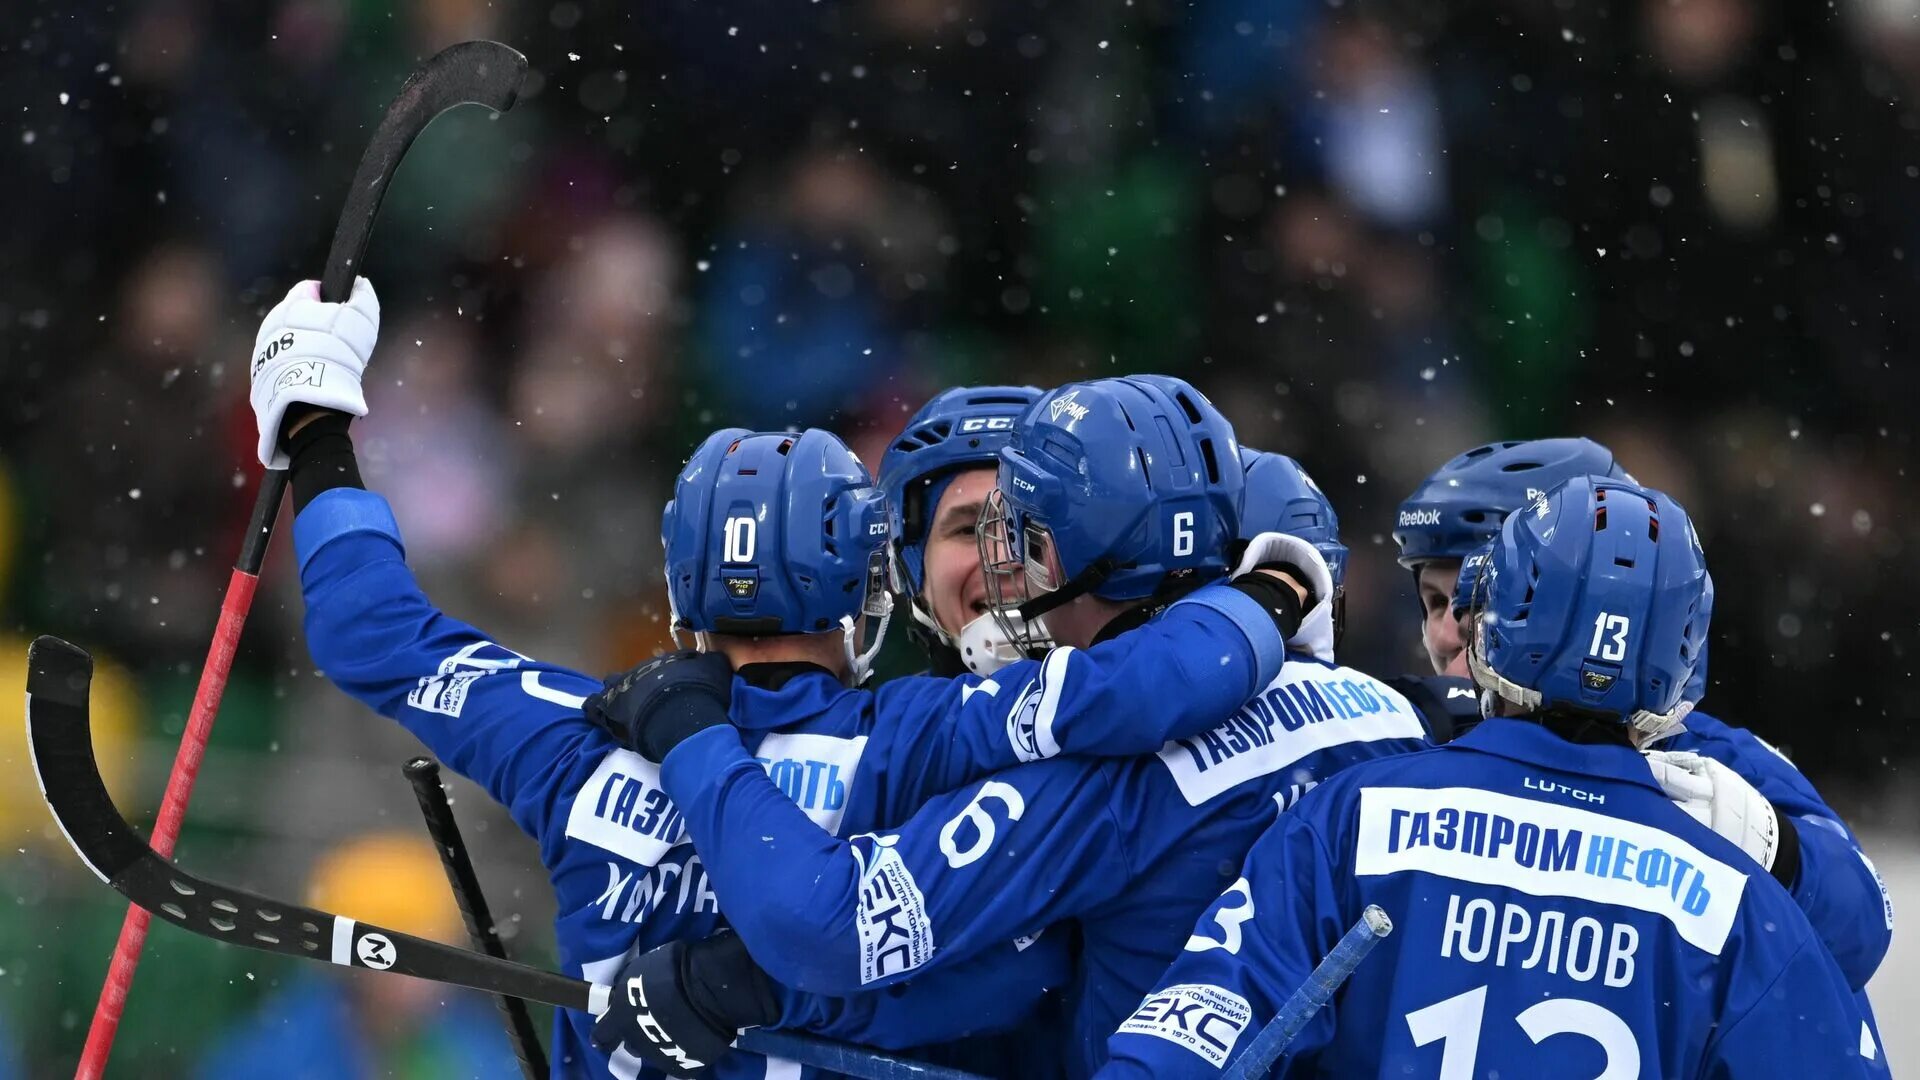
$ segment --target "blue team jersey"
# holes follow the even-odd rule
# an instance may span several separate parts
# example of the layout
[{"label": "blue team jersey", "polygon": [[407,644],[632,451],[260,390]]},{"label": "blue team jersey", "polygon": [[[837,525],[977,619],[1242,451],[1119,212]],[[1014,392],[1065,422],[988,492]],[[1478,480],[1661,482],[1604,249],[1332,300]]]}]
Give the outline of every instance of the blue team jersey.
[{"label": "blue team jersey", "polygon": [[[610,982],[631,947],[711,935],[725,926],[715,882],[686,836],[686,819],[663,788],[659,766],[617,746],[580,711],[601,680],[520,654],[432,607],[406,566],[397,528],[385,501],[371,492],[338,488],[316,498],[296,518],[294,532],[306,609],[306,637],[315,662],[337,686],[409,730],[450,767],[480,784],[538,844],[557,899],[556,938],[564,969],[594,982]],[[1171,736],[1205,727],[1278,672],[1283,654],[1277,631],[1259,604],[1233,589],[1203,588],[1147,626],[1091,650],[1057,650],[1043,661],[1015,664],[991,679],[900,679],[877,694],[847,689],[822,669],[783,664],[759,685],[737,677],[730,739],[770,789],[817,831],[866,830],[907,815],[927,790],[944,790],[1004,768],[1061,753],[1103,748],[1145,753]],[[952,1022],[916,1029],[929,1011],[913,1006],[921,992],[961,1001],[980,1029],[1012,1023],[1065,976],[1065,946],[1015,947],[1010,935],[963,973],[936,973],[904,995],[862,995],[813,1018],[810,1028],[837,1037],[883,1028],[908,1045],[952,1037]],[[551,1047],[556,1075],[635,1077],[643,1072],[637,1060],[619,1051],[610,1059],[590,1045],[591,1016],[558,1012]],[[799,1075],[788,1065],[736,1053],[723,1062],[721,1076]],[[1178,702],[1156,699],[1158,687],[1188,685]]]},{"label": "blue team jersey", "polygon": [[[1194,919],[1235,875],[1245,851],[1282,810],[1326,777],[1355,762],[1425,747],[1423,721],[1402,696],[1368,675],[1317,661],[1290,658],[1276,679],[1207,729],[1168,742],[1155,753],[1124,759],[1062,759],[1029,764],[933,797],[888,828],[839,840],[795,808],[728,728],[703,731],[668,754],[661,773],[735,925],[761,966],[790,988],[783,1025],[805,1027],[834,1010],[829,996],[854,995],[952,965],[970,964],[1001,943],[1071,919],[1080,937],[1079,966],[1066,995],[1067,1039],[1063,1051],[1067,1073],[1084,1077],[1104,1058],[1106,1037],[1186,943]],[[914,1025],[917,1032],[966,1021],[965,1003],[923,992],[929,1015]],[[1152,694],[1157,707],[1171,708],[1202,690],[1198,684],[1166,684]],[[860,1041],[895,1046],[898,1033],[861,1028]]]},{"label": "blue team jersey", "polygon": [[1319,787],[1259,840],[1238,879],[1199,922],[1184,953],[1110,1040],[1111,1060],[1103,1076],[1215,1076],[1272,1016],[1369,903],[1383,907],[1396,926],[1289,1048],[1278,1074],[1359,1077],[1441,1076],[1697,1077],[1886,1075],[1845,979],[1791,896],[1738,849],[1668,801],[1638,753],[1625,746],[1575,745],[1530,722],[1495,719],[1440,749],[1362,765]]}]

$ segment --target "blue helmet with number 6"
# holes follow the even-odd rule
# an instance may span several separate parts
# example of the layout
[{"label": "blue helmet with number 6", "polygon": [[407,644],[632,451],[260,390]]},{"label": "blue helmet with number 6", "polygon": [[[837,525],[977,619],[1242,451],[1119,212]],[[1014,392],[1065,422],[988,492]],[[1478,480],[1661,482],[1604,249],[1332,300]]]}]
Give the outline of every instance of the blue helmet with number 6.
[{"label": "blue helmet with number 6", "polygon": [[1458,455],[1432,474],[1400,505],[1393,533],[1402,566],[1414,569],[1426,561],[1464,559],[1495,536],[1509,513],[1532,502],[1543,492],[1574,476],[1596,475],[1634,481],[1606,447],[1586,438],[1554,438],[1484,444]]},{"label": "blue helmet with number 6", "polygon": [[1338,517],[1326,496],[1296,459],[1283,454],[1240,447],[1240,454],[1246,475],[1238,539],[1250,541],[1265,531],[1289,534],[1312,544],[1326,560],[1336,592],[1342,589],[1349,550],[1340,540]]},{"label": "blue helmet with number 6", "polygon": [[[663,512],[662,534],[674,631],[755,636],[841,631],[846,637],[849,665],[856,682],[862,678],[883,634],[892,599],[885,584],[885,548],[890,528],[886,501],[861,462],[837,436],[825,431],[759,433],[725,428],[708,437],[689,459]],[[868,649],[856,650],[859,615],[878,618],[878,627],[868,626]]]},{"label": "blue helmet with number 6", "polygon": [[[1021,418],[1000,458],[999,484],[981,517],[980,540],[989,599],[1009,638],[1032,650],[1050,642],[1039,616],[1082,594],[1116,601],[1138,600],[1221,576],[1228,568],[1229,546],[1237,536],[1244,474],[1231,424],[1186,381],[1164,376],[1142,375],[1070,384],[1045,394]],[[1048,551],[1057,556],[1059,578],[1049,564]]]},{"label": "blue helmet with number 6", "polygon": [[1481,574],[1476,605],[1480,610],[1467,654],[1476,684],[1526,713],[1568,713],[1626,723],[1644,736],[1658,735],[1676,725],[1693,707],[1686,693],[1700,659],[1708,631],[1709,581],[1701,548],[1687,514],[1666,494],[1610,478],[1579,476],[1553,488],[1509,517]]}]

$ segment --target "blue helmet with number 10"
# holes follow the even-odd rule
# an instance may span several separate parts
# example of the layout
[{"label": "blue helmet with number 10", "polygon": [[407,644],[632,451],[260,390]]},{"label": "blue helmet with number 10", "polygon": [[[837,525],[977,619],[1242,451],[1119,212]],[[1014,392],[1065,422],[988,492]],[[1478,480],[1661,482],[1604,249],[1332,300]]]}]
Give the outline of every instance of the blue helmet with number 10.
[{"label": "blue helmet with number 10", "polygon": [[[850,670],[856,682],[862,679],[884,633],[891,600],[885,581],[885,547],[890,528],[886,501],[861,462],[839,438],[825,431],[759,433],[725,428],[708,437],[689,459],[663,512],[662,532],[673,631],[754,636],[841,631],[845,636]],[[880,620],[868,629],[869,648],[857,651],[857,620],[862,613]]]},{"label": "blue helmet with number 10", "polygon": [[[1031,650],[1050,642],[1039,616],[1082,594],[1116,601],[1138,600],[1221,576],[1228,570],[1229,546],[1237,536],[1244,475],[1232,427],[1201,393],[1180,378],[1143,375],[1070,384],[1045,394],[1021,418],[1000,458],[999,484],[981,518],[980,539],[989,600],[1010,639]],[[1049,564],[1049,550],[1058,558],[1059,578]]]},{"label": "blue helmet with number 10", "polygon": [[1678,723],[1694,706],[1687,693],[1707,638],[1710,581],[1701,548],[1687,514],[1668,495],[1615,479],[1580,476],[1554,488],[1509,516],[1480,576],[1477,618],[1467,656],[1476,684],[1527,713],[1571,713],[1627,724],[1644,736],[1659,735]]}]

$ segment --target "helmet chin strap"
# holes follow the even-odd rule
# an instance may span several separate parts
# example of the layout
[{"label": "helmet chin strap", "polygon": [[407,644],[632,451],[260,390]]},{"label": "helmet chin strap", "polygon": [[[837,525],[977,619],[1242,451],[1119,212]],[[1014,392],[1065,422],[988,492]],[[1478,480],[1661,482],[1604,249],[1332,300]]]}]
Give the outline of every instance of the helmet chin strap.
[{"label": "helmet chin strap", "polygon": [[960,646],[959,640],[944,629],[925,608],[920,596],[914,596],[909,602],[910,613],[913,620],[934,635],[937,641],[957,650]]},{"label": "helmet chin strap", "polygon": [[840,622],[843,638],[844,655],[848,666],[847,685],[857,687],[863,684],[872,675],[871,664],[882,646],[891,617],[890,609],[877,616],[879,620],[878,628],[870,635],[869,643],[864,651],[857,651],[858,624],[852,615],[843,616]]}]

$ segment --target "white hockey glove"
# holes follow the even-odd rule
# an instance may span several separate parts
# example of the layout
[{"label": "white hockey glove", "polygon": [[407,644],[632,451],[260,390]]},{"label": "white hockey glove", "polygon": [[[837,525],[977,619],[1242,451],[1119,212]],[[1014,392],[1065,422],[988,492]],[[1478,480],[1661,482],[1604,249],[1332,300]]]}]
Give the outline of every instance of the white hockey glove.
[{"label": "white hockey glove", "polygon": [[1737,845],[1771,873],[1780,844],[1780,823],[1774,806],[1746,780],[1723,763],[1688,751],[1647,751],[1645,756],[1659,785],[1680,808],[1718,834]]},{"label": "white hockey glove", "polygon": [[1304,571],[1307,580],[1300,582],[1309,589],[1312,606],[1303,616],[1299,628],[1286,642],[1289,649],[1329,663],[1334,662],[1333,635],[1333,587],[1331,573],[1322,555],[1312,544],[1293,536],[1277,532],[1261,533],[1250,542],[1232,577],[1239,578],[1263,563],[1274,562],[1290,563]]},{"label": "white hockey glove", "polygon": [[345,304],[321,302],[319,281],[300,281],[266,316],[257,335],[251,362],[251,403],[259,425],[258,457],[266,468],[288,468],[288,457],[278,445],[282,423],[290,405],[313,405],[359,417],[367,414],[361,379],[379,333],[379,303],[369,280],[356,277],[350,299]]}]

